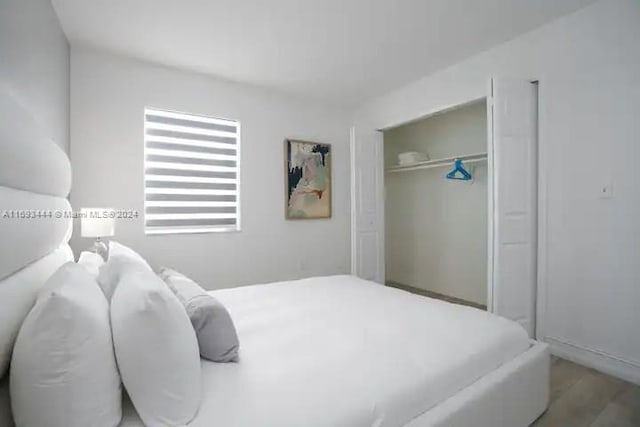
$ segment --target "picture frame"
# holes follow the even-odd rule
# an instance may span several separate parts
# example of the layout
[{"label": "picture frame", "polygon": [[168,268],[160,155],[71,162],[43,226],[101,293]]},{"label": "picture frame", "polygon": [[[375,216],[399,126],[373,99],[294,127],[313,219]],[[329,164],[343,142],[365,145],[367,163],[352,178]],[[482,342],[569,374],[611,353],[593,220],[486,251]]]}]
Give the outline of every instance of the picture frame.
[{"label": "picture frame", "polygon": [[284,143],[285,189],[285,218],[289,220],[314,219],[326,219],[332,217],[332,149],[331,144],[290,139],[286,139]]}]

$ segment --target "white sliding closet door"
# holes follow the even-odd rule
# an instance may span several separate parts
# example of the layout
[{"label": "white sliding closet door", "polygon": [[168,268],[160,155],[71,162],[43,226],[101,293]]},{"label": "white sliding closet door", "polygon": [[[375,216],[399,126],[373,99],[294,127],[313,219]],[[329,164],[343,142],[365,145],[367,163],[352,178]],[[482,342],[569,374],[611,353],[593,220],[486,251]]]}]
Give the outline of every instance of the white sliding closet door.
[{"label": "white sliding closet door", "polygon": [[493,164],[493,207],[492,215],[493,221],[489,245],[493,258],[489,266],[489,283],[493,282],[489,305],[492,312],[518,322],[526,329],[531,337],[535,336],[537,225],[537,86],[525,80],[498,79],[491,80],[491,92],[488,99],[490,160]]},{"label": "white sliding closet door", "polygon": [[351,128],[351,140],[352,236],[352,274],[368,280],[384,283],[385,276],[384,267],[384,209],[383,140],[382,132],[376,131],[373,127],[363,126],[356,126]]}]

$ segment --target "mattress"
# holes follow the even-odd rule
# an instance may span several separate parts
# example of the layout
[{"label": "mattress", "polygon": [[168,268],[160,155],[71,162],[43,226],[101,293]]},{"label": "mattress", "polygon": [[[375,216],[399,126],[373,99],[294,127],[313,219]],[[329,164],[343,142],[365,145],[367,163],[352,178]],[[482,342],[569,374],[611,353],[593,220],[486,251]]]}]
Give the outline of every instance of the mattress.
[{"label": "mattress", "polygon": [[[203,395],[200,410],[189,427],[303,426],[367,427],[404,425],[525,351],[529,346],[528,336],[522,327],[515,323],[480,310],[419,296],[349,276],[331,276],[221,290],[212,292],[229,310],[238,330],[241,345],[240,362],[221,364],[202,361]],[[122,427],[143,426],[130,403],[125,409]]]}]

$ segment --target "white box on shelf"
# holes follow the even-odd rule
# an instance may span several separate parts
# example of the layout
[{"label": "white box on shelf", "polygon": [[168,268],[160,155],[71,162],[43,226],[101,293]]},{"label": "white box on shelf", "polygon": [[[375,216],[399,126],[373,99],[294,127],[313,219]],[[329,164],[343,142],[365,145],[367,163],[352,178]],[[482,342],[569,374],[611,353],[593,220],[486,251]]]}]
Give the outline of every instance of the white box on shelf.
[{"label": "white box on shelf", "polygon": [[400,165],[407,165],[414,164],[420,162],[428,161],[430,159],[426,153],[416,152],[404,152],[399,154],[398,155],[398,161]]}]

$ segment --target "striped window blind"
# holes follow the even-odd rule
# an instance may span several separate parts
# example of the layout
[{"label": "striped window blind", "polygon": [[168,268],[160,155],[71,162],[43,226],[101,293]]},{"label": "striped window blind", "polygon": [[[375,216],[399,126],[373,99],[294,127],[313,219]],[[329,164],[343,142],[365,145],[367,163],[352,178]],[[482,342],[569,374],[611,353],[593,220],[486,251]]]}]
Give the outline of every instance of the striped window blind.
[{"label": "striped window blind", "polygon": [[239,230],[239,146],[240,124],[236,121],[146,108],[145,116],[145,234],[154,234],[218,232]]}]

